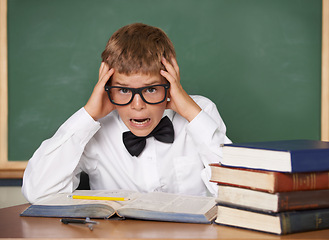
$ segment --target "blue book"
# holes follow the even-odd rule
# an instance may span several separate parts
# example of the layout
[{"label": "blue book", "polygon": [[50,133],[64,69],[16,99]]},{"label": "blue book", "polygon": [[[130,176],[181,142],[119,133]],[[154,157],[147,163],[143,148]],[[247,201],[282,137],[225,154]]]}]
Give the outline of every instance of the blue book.
[{"label": "blue book", "polygon": [[329,142],[313,140],[286,140],[282,141],[254,142],[249,143],[225,144],[223,147],[223,159],[221,163],[225,166],[247,168],[283,172],[316,172],[329,170]]}]

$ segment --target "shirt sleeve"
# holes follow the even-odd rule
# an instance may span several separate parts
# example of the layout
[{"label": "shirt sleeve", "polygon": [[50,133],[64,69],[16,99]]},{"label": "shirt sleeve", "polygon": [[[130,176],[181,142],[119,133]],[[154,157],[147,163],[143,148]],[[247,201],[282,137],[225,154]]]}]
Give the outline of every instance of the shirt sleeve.
[{"label": "shirt sleeve", "polygon": [[222,149],[221,145],[231,143],[231,141],[226,135],[226,127],[219,113],[215,104],[208,99],[200,96],[194,96],[193,98],[196,102],[203,110],[188,124],[187,129],[187,133],[193,140],[198,148],[198,152],[205,168],[202,170],[201,177],[203,180],[209,191],[213,196],[217,196],[217,185],[209,181],[211,177],[211,169],[209,165],[211,163],[217,163],[221,162],[222,156]]},{"label": "shirt sleeve", "polygon": [[98,130],[100,126],[99,122],[95,121],[85,110],[86,109],[82,108],[73,115],[59,128],[52,138],[44,141],[37,150],[29,161],[23,177],[22,193],[29,202],[32,203],[39,199],[58,192],[71,192],[78,186],[78,179],[74,177],[79,171],[77,167],[86,145]]}]

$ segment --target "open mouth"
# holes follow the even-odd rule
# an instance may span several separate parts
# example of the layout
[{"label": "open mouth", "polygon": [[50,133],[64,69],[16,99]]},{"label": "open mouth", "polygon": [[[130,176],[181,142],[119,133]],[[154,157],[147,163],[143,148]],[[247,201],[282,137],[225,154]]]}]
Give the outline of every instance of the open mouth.
[{"label": "open mouth", "polygon": [[141,125],[145,124],[150,121],[150,118],[147,118],[143,119],[130,119],[130,121],[134,124]]}]

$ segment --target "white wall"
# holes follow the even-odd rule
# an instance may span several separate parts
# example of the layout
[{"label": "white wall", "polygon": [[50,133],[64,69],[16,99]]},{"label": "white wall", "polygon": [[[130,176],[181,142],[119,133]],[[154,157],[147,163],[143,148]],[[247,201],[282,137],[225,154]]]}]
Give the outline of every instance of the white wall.
[{"label": "white wall", "polygon": [[4,186],[0,186],[0,208],[8,207],[21,204],[27,203],[27,201],[24,197],[21,192],[21,187],[19,186],[9,186],[11,187]]}]

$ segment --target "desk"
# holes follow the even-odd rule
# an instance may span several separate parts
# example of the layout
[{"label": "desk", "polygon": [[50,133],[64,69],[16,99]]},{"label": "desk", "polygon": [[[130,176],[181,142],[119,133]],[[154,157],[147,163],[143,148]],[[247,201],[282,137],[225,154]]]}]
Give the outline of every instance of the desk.
[{"label": "desk", "polygon": [[29,206],[30,205],[26,204],[0,209],[0,238],[68,238],[66,239],[76,238],[133,239],[223,239],[231,240],[236,239],[265,239],[269,240],[282,239],[329,239],[329,230],[325,230],[293,234],[281,236],[234,228],[215,225],[178,223],[132,220],[96,220],[101,223],[95,226],[93,232],[83,225],[75,225],[71,224],[67,225],[61,223],[59,218],[20,217],[19,215],[25,208]]}]

